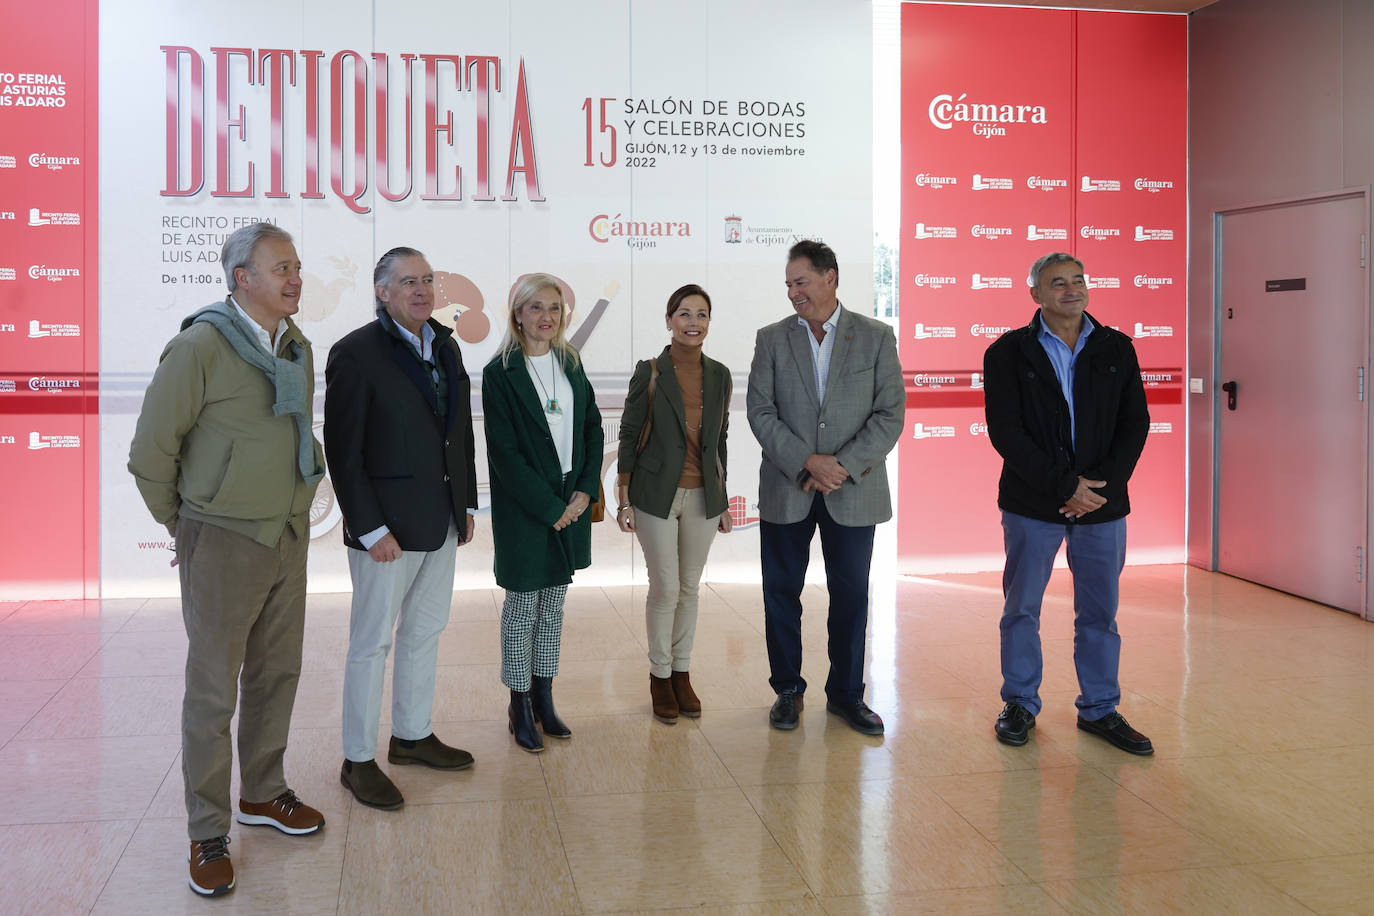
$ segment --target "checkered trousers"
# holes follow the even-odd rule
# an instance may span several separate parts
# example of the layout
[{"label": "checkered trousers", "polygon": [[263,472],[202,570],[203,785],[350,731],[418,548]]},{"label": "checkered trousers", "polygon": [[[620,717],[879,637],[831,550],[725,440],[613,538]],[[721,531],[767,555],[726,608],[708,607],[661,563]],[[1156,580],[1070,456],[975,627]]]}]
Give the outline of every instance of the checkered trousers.
[{"label": "checkered trousers", "polygon": [[564,604],[568,586],[561,585],[530,592],[506,591],[501,618],[502,653],[501,680],[510,689],[523,692],[530,691],[531,676],[554,677],[558,672]]}]

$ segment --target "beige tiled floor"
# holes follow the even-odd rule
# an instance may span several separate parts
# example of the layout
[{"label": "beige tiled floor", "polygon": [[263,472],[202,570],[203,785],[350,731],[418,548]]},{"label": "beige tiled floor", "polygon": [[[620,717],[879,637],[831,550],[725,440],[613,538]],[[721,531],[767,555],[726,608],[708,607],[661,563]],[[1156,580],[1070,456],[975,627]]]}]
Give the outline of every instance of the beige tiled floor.
[{"label": "beige tiled floor", "polygon": [[[477,766],[459,774],[390,767],[408,802],[398,813],[360,808],[338,784],[340,692],[348,622],[348,596],[311,596],[301,682],[287,762],[292,786],[329,818],[323,834],[303,839],[236,825],[231,840],[240,885],[227,899],[206,902],[187,890],[179,734],[184,637],[176,600],[0,603],[0,913],[562,913],[682,910],[720,914],[1371,913],[1374,897],[1374,627],[1349,615],[1235,580],[1181,567],[1129,568],[1123,580],[1123,712],[1157,743],[1155,758],[1132,758],[1074,729],[1071,602],[1067,573],[1057,573],[1046,600],[1044,710],[1028,747],[997,744],[999,576],[991,574],[882,582],[870,632],[869,697],[889,726],[885,738],[861,737],[827,714],[820,689],[811,690],[801,729],[783,734],[766,726],[770,694],[758,587],[720,584],[704,591],[692,676],[706,707],[703,718],[666,727],[649,716],[641,588],[576,588],[570,595],[557,699],[576,736],[535,757],[518,750],[507,735],[498,666],[500,592],[459,592],[440,649],[435,731],[476,754]],[[805,594],[807,673],[816,689],[824,680],[824,590],[811,586]]]}]

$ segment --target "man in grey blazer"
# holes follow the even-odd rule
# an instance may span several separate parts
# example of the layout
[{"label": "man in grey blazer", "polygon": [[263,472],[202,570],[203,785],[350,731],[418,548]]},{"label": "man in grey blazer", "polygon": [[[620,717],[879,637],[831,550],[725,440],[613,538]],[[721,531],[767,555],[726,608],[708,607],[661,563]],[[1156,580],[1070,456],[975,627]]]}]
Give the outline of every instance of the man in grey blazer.
[{"label": "man in grey blazer", "polygon": [[828,620],[830,673],[826,683],[827,709],[862,734],[882,734],[883,720],[863,702],[863,676],[869,572],[876,524],[892,517],[885,461],[903,429],[904,388],[894,335],[889,325],[844,309],[837,299],[838,265],[834,252],[823,242],[804,240],[791,247],[785,275],[789,298],[797,314],[758,330],[747,395],[748,419],[764,453],[760,469],[760,542],[770,683],[778,697],[769,714],[772,727],[787,730],[797,727],[807,681],[802,678],[801,601],[812,537],[819,527],[830,599]]}]

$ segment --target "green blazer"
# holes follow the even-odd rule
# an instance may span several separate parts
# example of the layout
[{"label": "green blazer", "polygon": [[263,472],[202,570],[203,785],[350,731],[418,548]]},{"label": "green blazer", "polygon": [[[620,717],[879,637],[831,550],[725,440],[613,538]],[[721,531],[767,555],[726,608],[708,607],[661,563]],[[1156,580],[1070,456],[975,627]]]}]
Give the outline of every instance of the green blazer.
[{"label": "green blazer", "polygon": [[498,584],[507,590],[525,592],[571,583],[574,571],[591,565],[591,524],[590,511],[559,532],[551,527],[562,515],[575,490],[597,499],[604,440],[600,416],[588,378],[580,365],[565,364],[563,368],[572,386],[574,427],[572,469],[566,484],[541,404],[522,357],[514,353],[505,366],[499,353],[483,370],[482,400],[489,470],[495,577]]},{"label": "green blazer", "polygon": [[[631,378],[621,420],[618,453],[618,473],[630,473],[629,500],[635,507],[665,520],[670,511],[686,459],[687,449],[684,402],[667,346],[656,359],[659,369],[653,405],[647,402],[652,360],[639,361]],[[731,374],[725,366],[703,354],[703,406],[701,440],[706,517],[713,517],[727,510],[726,478],[728,421],[732,386]],[[643,451],[636,455],[640,432],[652,408],[652,430]]]}]

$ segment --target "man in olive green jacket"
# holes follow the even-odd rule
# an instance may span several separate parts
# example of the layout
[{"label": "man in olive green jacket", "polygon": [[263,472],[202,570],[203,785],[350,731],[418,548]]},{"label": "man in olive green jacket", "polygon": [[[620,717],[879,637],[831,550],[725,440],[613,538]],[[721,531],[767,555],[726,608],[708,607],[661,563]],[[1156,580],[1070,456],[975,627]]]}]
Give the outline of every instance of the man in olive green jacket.
[{"label": "man in olive green jacket", "polygon": [[311,432],[314,372],[310,344],[289,317],[297,311],[301,288],[300,265],[290,235],[270,224],[256,224],[231,234],[221,254],[231,296],[192,314],[165,349],[146,395],[131,445],[129,468],[153,517],[174,533],[188,646],[182,722],[184,783],[190,841],[190,887],[208,897],[229,892],[236,883],[227,850],[230,816],[231,724],[242,675],[239,734],[241,788],[238,817],[239,823],[271,826],[291,835],[314,833],[325,824],[320,812],[300,802],[286,784],[283,761],[301,661],[310,504],[324,469],[322,451]]}]

